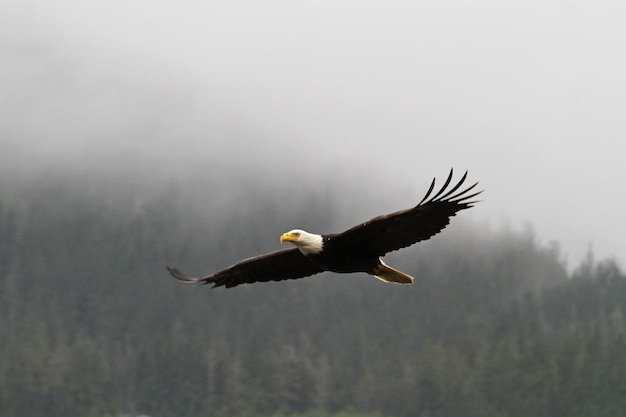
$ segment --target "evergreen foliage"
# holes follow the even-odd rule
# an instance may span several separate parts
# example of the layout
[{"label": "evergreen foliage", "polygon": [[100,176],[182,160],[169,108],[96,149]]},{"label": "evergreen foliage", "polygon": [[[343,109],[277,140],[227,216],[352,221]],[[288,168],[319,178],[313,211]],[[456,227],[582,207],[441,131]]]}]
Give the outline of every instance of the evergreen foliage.
[{"label": "evergreen foliage", "polygon": [[[308,200],[307,209],[279,210],[256,193],[235,211],[195,198],[191,193],[172,186],[167,195],[141,195],[129,190],[99,195],[98,187],[50,181],[41,186],[0,189],[0,358],[0,414],[7,417],[53,415],[96,417],[131,413],[155,416],[268,416],[279,417],[425,416],[483,417],[530,416],[626,416],[626,275],[610,260],[595,262],[591,257],[569,275],[556,248],[540,245],[530,233],[496,232],[456,220],[448,233],[393,257],[393,264],[417,277],[414,286],[385,285],[365,275],[340,276],[328,274],[297,281],[247,285],[228,290],[181,287],[168,277],[163,265],[170,262],[200,273],[223,267],[243,257],[272,250],[280,232],[296,226],[328,231],[325,220],[333,216],[326,192]],[[200,213],[198,204],[211,213]]]}]

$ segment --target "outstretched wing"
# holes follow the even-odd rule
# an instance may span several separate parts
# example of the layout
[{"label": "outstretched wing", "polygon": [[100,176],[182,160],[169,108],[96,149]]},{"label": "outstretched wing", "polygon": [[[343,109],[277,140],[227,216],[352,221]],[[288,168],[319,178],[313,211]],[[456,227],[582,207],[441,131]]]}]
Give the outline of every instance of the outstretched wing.
[{"label": "outstretched wing", "polygon": [[243,260],[225,269],[201,278],[190,277],[176,268],[166,267],[172,276],[185,283],[194,284],[211,284],[215,287],[224,286],[228,288],[247,283],[277,281],[302,278],[322,272],[320,268],[304,256],[299,249],[295,248],[275,252]]},{"label": "outstretched wing", "polygon": [[467,176],[467,171],[463,176],[453,187],[449,188],[454,172],[451,170],[446,182],[434,196],[430,197],[435,187],[435,180],[434,178],[428,191],[420,203],[413,208],[379,216],[367,221],[333,237],[335,246],[348,251],[380,256],[392,251],[397,250],[428,239],[442,230],[449,224],[450,217],[454,216],[458,211],[472,207],[476,201],[470,200],[483,191],[470,193],[478,183],[462,188]]}]

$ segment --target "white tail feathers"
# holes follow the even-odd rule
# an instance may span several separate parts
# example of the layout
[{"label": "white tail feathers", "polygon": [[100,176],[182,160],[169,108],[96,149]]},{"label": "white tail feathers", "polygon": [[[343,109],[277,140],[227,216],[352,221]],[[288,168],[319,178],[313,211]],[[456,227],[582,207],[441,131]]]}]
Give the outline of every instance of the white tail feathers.
[{"label": "white tail feathers", "polygon": [[371,274],[377,278],[385,282],[389,283],[412,284],[414,279],[413,277],[402,272],[392,268],[380,261],[380,264],[375,268]]}]

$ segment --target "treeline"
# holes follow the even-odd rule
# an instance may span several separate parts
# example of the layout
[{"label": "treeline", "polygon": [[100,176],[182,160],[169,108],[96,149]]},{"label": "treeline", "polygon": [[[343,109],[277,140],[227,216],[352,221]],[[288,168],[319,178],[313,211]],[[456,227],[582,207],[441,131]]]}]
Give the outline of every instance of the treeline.
[{"label": "treeline", "polygon": [[390,263],[417,276],[413,286],[386,285],[364,275],[324,275],[299,281],[248,285],[228,290],[180,286],[168,277],[163,265],[172,264],[197,274],[228,265],[241,258],[274,249],[279,232],[298,226],[326,232],[335,213],[328,192],[314,194],[301,208],[271,203],[285,200],[251,185],[223,205],[225,187],[202,191],[206,199],[172,185],[164,193],[142,194],[129,189],[106,190],[80,182],[47,181],[21,189],[4,186],[0,191],[0,358],[0,415],[22,417],[44,415],[98,417],[131,413],[155,416],[457,416],[626,416],[626,276],[614,262],[589,259],[569,274],[556,247],[539,244],[531,233],[499,231],[455,219],[447,232],[426,243],[391,256]]}]

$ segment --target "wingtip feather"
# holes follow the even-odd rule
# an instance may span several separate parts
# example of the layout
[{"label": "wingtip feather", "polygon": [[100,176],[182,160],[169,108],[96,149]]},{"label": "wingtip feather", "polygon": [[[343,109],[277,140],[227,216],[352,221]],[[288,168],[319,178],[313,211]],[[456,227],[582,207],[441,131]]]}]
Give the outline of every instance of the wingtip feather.
[{"label": "wingtip feather", "polygon": [[198,278],[191,277],[174,267],[172,267],[166,266],[166,268],[170,274],[171,275],[178,280],[185,284],[197,284],[201,282],[202,281]]},{"label": "wingtip feather", "polygon": [[436,195],[431,198],[431,202],[433,200],[435,200],[442,195],[450,183],[453,177],[453,168],[451,168],[450,172],[444,184],[441,188],[436,194]]},{"label": "wingtip feather", "polygon": [[429,189],[424,197],[416,206],[432,202],[440,201],[456,203],[463,203],[467,204],[467,200],[483,192],[482,190],[470,195],[468,193],[478,185],[478,181],[467,188],[461,189],[461,187],[465,182],[468,175],[467,169],[462,176],[451,189],[447,190],[447,189],[451,182],[453,177],[453,169],[451,169],[445,182],[441,188],[437,191],[435,195],[431,197],[431,195],[435,187],[435,179],[433,179]]},{"label": "wingtip feather", "polygon": [[432,192],[435,186],[436,180],[434,177],[429,188],[427,192],[424,196],[423,199],[416,205],[418,206],[425,202],[428,198]]}]

